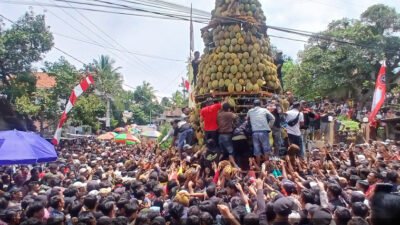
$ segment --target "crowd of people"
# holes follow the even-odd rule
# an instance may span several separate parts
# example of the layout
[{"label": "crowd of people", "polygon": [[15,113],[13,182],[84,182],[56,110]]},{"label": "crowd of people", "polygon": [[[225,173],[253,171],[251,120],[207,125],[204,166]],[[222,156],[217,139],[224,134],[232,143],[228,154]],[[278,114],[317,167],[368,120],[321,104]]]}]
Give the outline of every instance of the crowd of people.
[{"label": "crowd of people", "polygon": [[[222,102],[207,101],[200,113],[204,126],[204,145],[193,145],[194,132],[186,117],[174,122],[170,135],[174,140],[170,149],[161,150],[157,142],[143,140],[141,144],[127,146],[93,139],[64,140],[57,148],[58,160],[53,163],[0,167],[0,224],[15,225],[109,225],[206,225],[210,224],[225,225],[267,225],[383,225],[400,224],[400,177],[400,146],[395,142],[381,142],[373,141],[359,145],[351,144],[325,145],[321,147],[304,148],[304,137],[313,138],[304,131],[311,129],[319,119],[320,131],[330,120],[330,103],[321,104],[325,109],[313,109],[309,103],[293,101],[289,97],[285,99],[273,99],[269,102],[255,101],[244,120],[233,112],[227,99]],[[273,140],[270,144],[270,132]]]},{"label": "crowd of people", "polygon": [[340,224],[375,225],[400,224],[400,195],[397,194],[399,181],[400,153],[396,145],[389,143],[375,143],[360,145],[351,145],[347,149],[327,146],[314,150],[304,158],[288,155],[282,159],[271,158],[258,164],[253,156],[249,158],[250,168],[246,171],[237,169],[233,163],[210,156],[207,147],[199,148],[195,147],[182,153],[184,160],[179,157],[179,151],[173,148],[165,151],[160,150],[155,143],[145,143],[134,146],[124,146],[113,143],[101,143],[95,140],[64,141],[59,148],[59,160],[53,163],[24,166],[15,166],[1,167],[0,224],[16,224],[32,225],[49,224],[53,225],[70,224],[77,225],[114,224],[184,224],[188,225],[223,224],[292,224],[308,224],[317,225]]}]

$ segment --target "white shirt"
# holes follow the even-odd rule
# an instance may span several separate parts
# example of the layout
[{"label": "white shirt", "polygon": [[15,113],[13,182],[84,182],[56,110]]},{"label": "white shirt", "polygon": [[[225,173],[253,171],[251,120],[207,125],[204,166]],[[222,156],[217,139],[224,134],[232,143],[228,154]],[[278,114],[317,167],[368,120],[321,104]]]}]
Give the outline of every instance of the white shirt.
[{"label": "white shirt", "polygon": [[286,117],[286,121],[290,121],[295,119],[298,115],[299,115],[299,120],[298,121],[294,126],[289,126],[289,124],[286,128],[288,134],[296,135],[297,136],[301,136],[300,125],[300,123],[304,122],[304,116],[302,112],[299,114],[299,111],[298,109],[292,109],[286,112],[287,116]]}]

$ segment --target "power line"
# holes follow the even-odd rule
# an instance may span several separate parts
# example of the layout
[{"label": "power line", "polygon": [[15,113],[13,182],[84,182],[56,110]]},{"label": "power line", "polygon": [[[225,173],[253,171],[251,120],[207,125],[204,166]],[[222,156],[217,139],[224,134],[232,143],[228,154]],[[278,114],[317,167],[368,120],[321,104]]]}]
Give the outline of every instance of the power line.
[{"label": "power line", "polygon": [[121,49],[109,47],[96,43],[88,41],[83,40],[76,38],[63,34],[56,32],[52,32],[53,34],[66,38],[88,44],[98,46],[100,47],[118,51],[134,55],[145,57],[149,58],[162,60],[174,62],[185,62],[185,60],[176,59],[159,56],[146,54],[129,51],[126,51]]},{"label": "power line", "polygon": [[[86,65],[85,63],[72,55],[61,49],[55,46],[52,47],[57,50],[71,58],[78,62],[84,64],[82,65]],[[17,26],[18,26],[18,24],[10,19],[1,14],[0,13],[0,17],[1,17],[13,24]]]},{"label": "power line", "polygon": [[[52,47],[57,50],[63,54],[69,57],[85,66],[87,64],[83,62],[83,61],[63,50],[55,46]],[[10,19],[1,14],[0,13],[0,17],[1,17],[13,24],[17,26],[18,26],[18,24]],[[126,84],[123,82],[122,81],[122,85],[128,87],[132,89],[136,89],[137,88],[130,85]],[[178,75],[178,76],[171,81],[167,86],[168,86],[172,83],[171,82],[177,79],[177,77],[181,76],[181,73],[185,70],[182,70]],[[163,96],[159,96],[155,95],[158,97],[165,97]],[[162,89],[165,90],[165,89],[166,88]]]},{"label": "power line", "polygon": [[[105,32],[98,26],[94,23],[77,9],[74,10],[93,26],[104,35],[126,51],[128,51],[125,47],[118,43],[118,42]],[[140,64],[145,68],[148,67],[144,62],[135,56],[132,57],[134,57],[133,60],[138,62]],[[103,39],[102,35],[98,35],[99,37],[113,48],[115,49],[116,47],[111,43],[104,38]],[[97,35],[97,33],[91,29],[89,28],[90,31],[96,35]],[[151,72],[150,70],[148,71],[143,70],[143,72],[147,73],[148,72],[152,73]],[[127,61],[129,63],[124,57],[123,60]],[[87,28],[87,27],[85,24],[84,26]],[[68,4],[71,6],[69,2]],[[129,58],[129,55],[128,56]]]},{"label": "power line", "polygon": [[[370,44],[372,45],[363,45],[347,40],[340,39],[336,37],[323,34],[306,31],[299,30],[288,28],[279,27],[268,25],[265,26],[270,29],[275,30],[282,32],[309,37],[317,39],[326,40],[324,41],[333,42],[339,44],[345,44],[352,45],[363,48],[368,49],[375,49],[378,47],[377,46]],[[246,21],[240,19],[228,17],[219,17],[226,20],[236,22],[246,23]],[[183,20],[189,20],[185,18],[184,18],[180,18]],[[147,11],[147,12],[152,13],[152,11],[148,10]],[[385,51],[388,52],[397,52],[395,51]],[[67,0],[63,0],[61,1],[65,1]],[[98,1],[100,0],[96,0],[94,1]],[[112,4],[114,3],[109,3]]]}]

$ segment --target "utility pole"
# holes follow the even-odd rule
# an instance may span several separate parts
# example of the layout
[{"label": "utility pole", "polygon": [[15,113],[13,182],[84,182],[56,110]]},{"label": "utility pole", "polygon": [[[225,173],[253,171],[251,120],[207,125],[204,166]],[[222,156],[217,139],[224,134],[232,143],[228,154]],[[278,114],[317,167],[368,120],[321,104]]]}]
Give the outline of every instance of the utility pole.
[{"label": "utility pole", "polygon": [[111,121],[110,116],[111,116],[110,109],[110,100],[109,95],[108,97],[106,93],[105,95],[107,103],[106,116],[106,129],[109,130],[110,126],[110,119]]}]

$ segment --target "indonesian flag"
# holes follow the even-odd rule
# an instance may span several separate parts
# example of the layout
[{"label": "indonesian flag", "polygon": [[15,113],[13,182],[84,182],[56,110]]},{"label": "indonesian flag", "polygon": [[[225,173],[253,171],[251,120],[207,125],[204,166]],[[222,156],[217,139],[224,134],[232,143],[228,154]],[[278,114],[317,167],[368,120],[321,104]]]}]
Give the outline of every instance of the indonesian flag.
[{"label": "indonesian flag", "polygon": [[369,121],[372,126],[376,126],[376,116],[384,103],[386,94],[386,82],[385,78],[386,74],[386,66],[385,62],[383,62],[378,75],[376,82],[375,90],[372,103],[371,112],[369,116]]},{"label": "indonesian flag", "polygon": [[185,79],[182,77],[182,81],[181,85],[184,87],[186,91],[189,91],[191,85],[190,85],[189,81]]},{"label": "indonesian flag", "polygon": [[68,103],[66,105],[63,113],[58,124],[56,131],[53,138],[52,142],[54,145],[58,145],[60,141],[61,137],[62,128],[64,124],[67,120],[67,114],[71,111],[75,104],[79,96],[85,92],[91,85],[94,85],[94,80],[91,74],[88,75],[88,76],[80,81],[79,85],[76,86],[71,92]]}]

